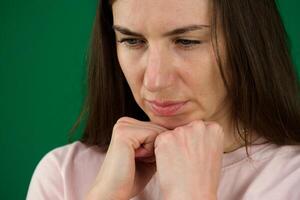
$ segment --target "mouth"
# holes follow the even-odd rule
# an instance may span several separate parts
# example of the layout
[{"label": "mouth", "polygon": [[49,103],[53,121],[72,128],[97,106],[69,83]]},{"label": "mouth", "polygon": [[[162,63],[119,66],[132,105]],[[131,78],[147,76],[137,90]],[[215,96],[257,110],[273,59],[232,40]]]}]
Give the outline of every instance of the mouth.
[{"label": "mouth", "polygon": [[149,106],[151,110],[155,115],[160,116],[173,116],[179,114],[180,111],[188,101],[155,101],[157,100],[151,101],[147,100],[146,102]]}]

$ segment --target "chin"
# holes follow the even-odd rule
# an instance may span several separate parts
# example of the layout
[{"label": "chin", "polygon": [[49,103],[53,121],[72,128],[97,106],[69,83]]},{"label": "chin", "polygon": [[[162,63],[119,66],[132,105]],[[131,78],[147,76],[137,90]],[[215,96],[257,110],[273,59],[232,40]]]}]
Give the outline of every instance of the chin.
[{"label": "chin", "polygon": [[150,116],[149,117],[149,118],[151,122],[161,126],[167,129],[172,130],[178,127],[183,126],[191,122],[192,121],[184,120],[183,121],[183,117],[160,117],[154,116],[156,117]]}]

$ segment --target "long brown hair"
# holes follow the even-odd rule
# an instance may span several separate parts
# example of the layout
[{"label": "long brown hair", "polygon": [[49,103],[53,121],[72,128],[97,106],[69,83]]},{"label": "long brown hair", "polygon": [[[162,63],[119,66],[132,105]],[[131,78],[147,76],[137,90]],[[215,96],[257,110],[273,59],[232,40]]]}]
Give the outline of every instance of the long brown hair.
[{"label": "long brown hair", "polygon": [[[295,69],[292,63],[285,29],[274,0],[213,0],[212,31],[211,36],[214,43],[214,49],[219,65],[220,70],[232,104],[232,113],[236,127],[241,122],[248,131],[255,131],[272,143],[280,145],[296,143],[300,143],[300,120],[299,97],[299,85]],[[71,132],[73,132],[84,118],[86,123],[81,141],[89,145],[97,145],[105,151],[109,145],[114,124],[121,116],[129,116],[141,120],[149,120],[147,116],[136,103],[119,65],[117,58],[115,46],[115,35],[112,28],[113,22],[111,4],[107,1],[100,0],[98,6],[93,29],[88,67],[88,83],[87,94],[84,106],[80,115]],[[225,42],[226,62],[222,62],[219,55],[217,28],[220,23]],[[246,147],[249,143],[248,138],[244,137]]]}]

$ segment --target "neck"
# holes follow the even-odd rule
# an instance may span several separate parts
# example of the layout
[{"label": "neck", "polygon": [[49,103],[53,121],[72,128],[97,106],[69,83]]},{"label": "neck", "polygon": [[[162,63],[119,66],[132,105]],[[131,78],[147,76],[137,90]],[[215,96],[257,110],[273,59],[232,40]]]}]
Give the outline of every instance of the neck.
[{"label": "neck", "polygon": [[[222,118],[224,119],[222,120],[215,120],[223,127],[224,135],[224,147],[223,151],[224,153],[228,153],[236,150],[246,145],[244,139],[246,138],[250,143],[254,141],[260,136],[256,134],[256,133],[252,131],[248,131],[244,132],[243,129],[240,129],[240,131],[241,137],[238,133],[238,131],[236,127],[232,121],[227,119]],[[243,128],[242,124],[238,127]]]}]

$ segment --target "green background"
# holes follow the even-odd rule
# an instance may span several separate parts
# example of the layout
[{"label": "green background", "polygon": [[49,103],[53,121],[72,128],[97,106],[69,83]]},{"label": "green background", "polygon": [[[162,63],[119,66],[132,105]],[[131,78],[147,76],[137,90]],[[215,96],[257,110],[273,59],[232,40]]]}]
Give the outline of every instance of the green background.
[{"label": "green background", "polygon": [[[54,148],[68,143],[68,132],[79,115],[85,92],[86,59],[91,30],[97,4],[96,0],[33,0],[29,1],[13,0],[5,1],[1,0],[0,5],[0,112],[0,170],[1,184],[0,189],[1,199],[17,200],[25,198],[31,176],[35,167],[44,154]],[[300,70],[300,28],[299,24],[300,14],[300,2],[296,0],[279,0],[279,5],[292,45],[293,60]],[[76,136],[80,135],[80,128]]]}]

